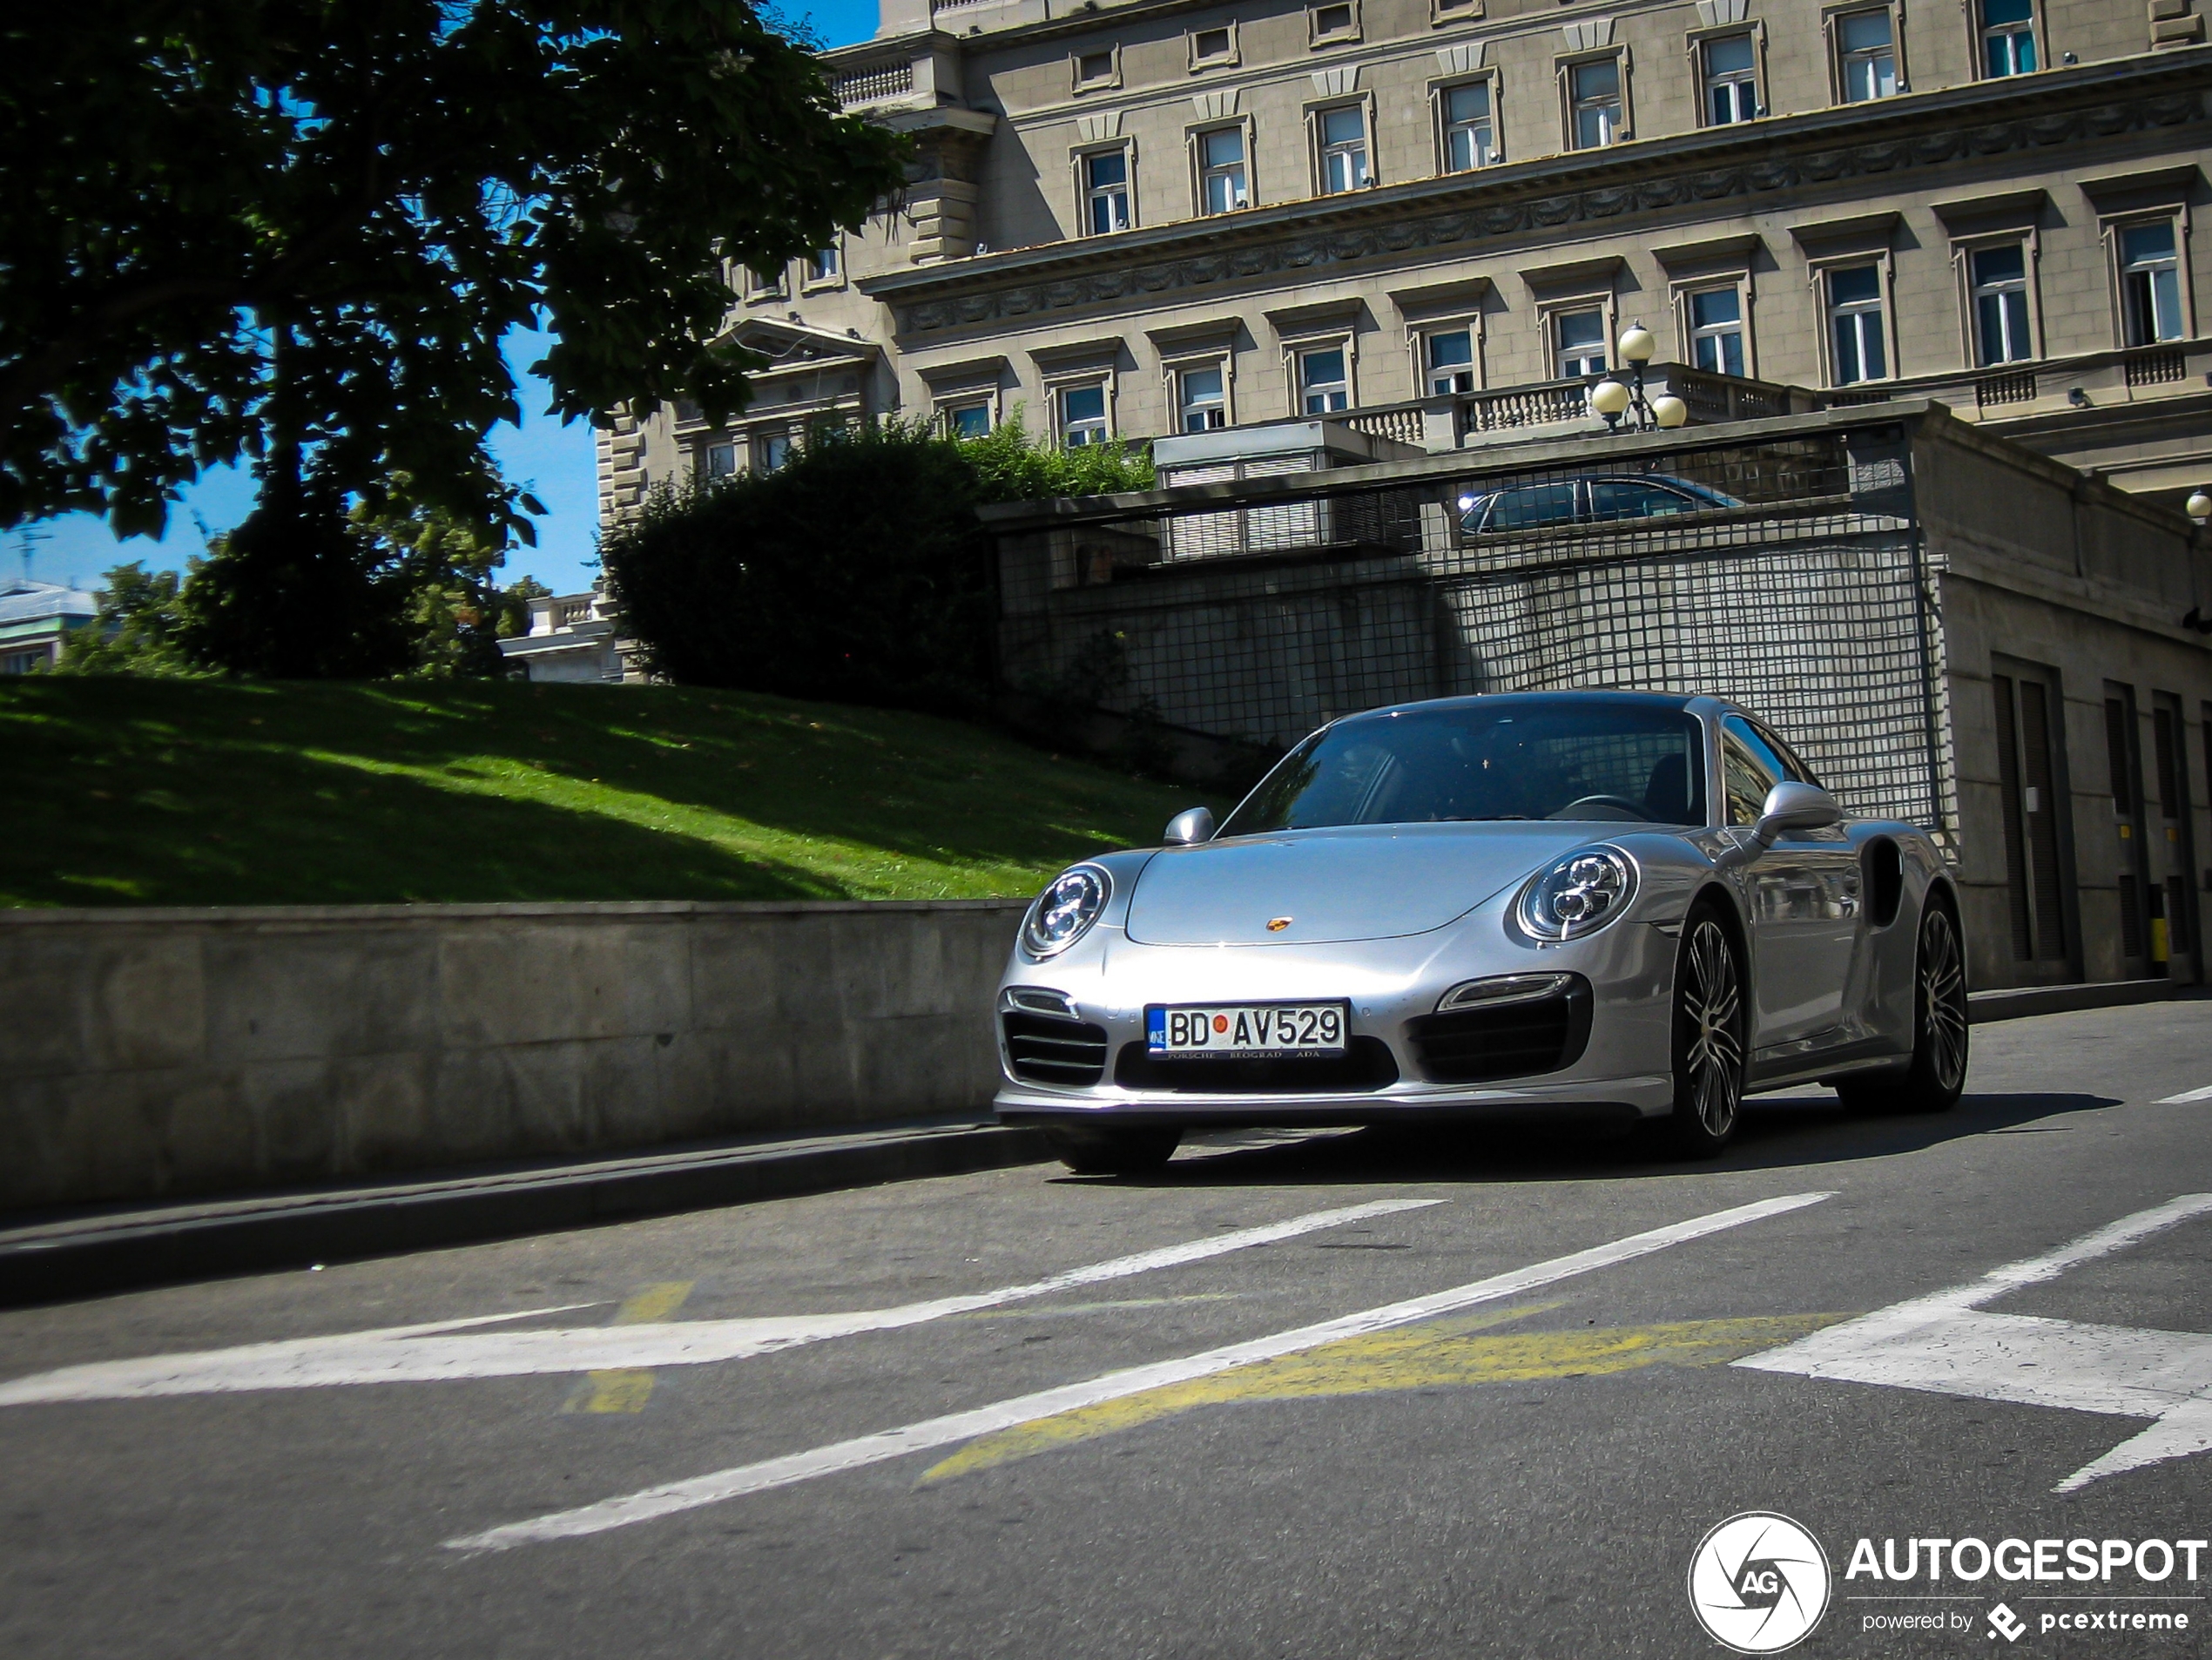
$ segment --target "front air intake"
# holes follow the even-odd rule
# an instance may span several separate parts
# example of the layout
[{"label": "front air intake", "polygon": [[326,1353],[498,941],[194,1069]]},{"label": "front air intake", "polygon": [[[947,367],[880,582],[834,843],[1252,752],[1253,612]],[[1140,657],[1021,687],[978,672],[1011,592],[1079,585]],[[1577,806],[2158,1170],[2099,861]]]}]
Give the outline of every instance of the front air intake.
[{"label": "front air intake", "polygon": [[1010,1010],[1001,1014],[1010,1068],[1015,1076],[1023,1081],[1062,1087],[1086,1087],[1096,1084],[1103,1076],[1109,1039],[1104,1029],[1094,1023]]},{"label": "front air intake", "polygon": [[1580,1058],[1587,1044],[1590,1026],[1592,995],[1589,984],[1577,975],[1564,991],[1537,999],[1466,1007],[1409,1021],[1406,1029],[1424,1076],[1437,1083],[1480,1083],[1541,1075],[1563,1070]]}]

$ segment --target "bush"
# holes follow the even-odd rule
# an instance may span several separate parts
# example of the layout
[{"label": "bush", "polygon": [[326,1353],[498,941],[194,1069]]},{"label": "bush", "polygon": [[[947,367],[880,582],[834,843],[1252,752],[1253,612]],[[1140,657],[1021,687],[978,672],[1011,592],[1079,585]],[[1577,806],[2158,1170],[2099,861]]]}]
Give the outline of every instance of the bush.
[{"label": "bush", "polygon": [[1143,488],[1152,482],[1150,462],[1116,446],[1070,452],[1033,446],[1016,423],[980,440],[955,441],[918,423],[892,421],[819,435],[779,470],[655,491],[638,516],[605,536],[600,552],[631,633],[640,642],[649,668],[678,683],[737,687],[795,697],[967,712],[981,705],[993,685],[993,547],[974,514],[983,502]]}]

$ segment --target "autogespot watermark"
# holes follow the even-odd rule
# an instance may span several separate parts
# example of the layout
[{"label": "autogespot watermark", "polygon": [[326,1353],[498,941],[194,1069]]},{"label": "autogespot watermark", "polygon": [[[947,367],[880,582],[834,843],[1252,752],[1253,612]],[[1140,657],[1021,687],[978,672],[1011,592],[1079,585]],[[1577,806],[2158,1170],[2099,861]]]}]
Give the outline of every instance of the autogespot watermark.
[{"label": "autogespot watermark", "polygon": [[1812,1535],[1795,1521],[1775,1513],[1747,1512],[1727,1519],[1707,1534],[1693,1555],[1689,1577],[1689,1602],[1702,1626],[1717,1642],[1739,1654],[1777,1654],[1801,1641],[1818,1623],[1830,1600],[1831,1576],[1826,1555]]},{"label": "autogespot watermark", "polygon": [[[1719,1644],[1741,1654],[1774,1655],[1795,1645],[1817,1627],[1832,1598],[1851,1605],[1845,1615],[1866,1636],[1943,1633],[2008,1647],[2033,1634],[2104,1635],[2119,1645],[2202,1630],[2205,1596],[2201,1586],[2212,1542],[2188,1538],[2003,1538],[1913,1536],[1856,1540],[1838,1589],[1827,1556],[1809,1528],[1770,1511],[1731,1516],[1708,1533],[1693,1555],[1688,1582],[1691,1606],[1701,1625]],[[1986,1601],[2000,1582],[2009,1601]]]}]

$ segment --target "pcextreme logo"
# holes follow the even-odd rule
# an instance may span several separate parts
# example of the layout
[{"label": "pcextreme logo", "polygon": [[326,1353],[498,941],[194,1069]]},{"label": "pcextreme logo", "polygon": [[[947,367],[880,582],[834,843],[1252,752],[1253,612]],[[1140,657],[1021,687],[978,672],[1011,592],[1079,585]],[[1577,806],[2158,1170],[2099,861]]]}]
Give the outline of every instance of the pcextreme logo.
[{"label": "pcextreme logo", "polygon": [[1750,1512],[1730,1517],[1709,1531],[1693,1555],[1687,1583],[1693,1612],[1708,1634],[1728,1649],[1746,1655],[1770,1655],[1790,1649],[1813,1630],[1829,1605],[1832,1576],[1826,1555],[1811,1532],[1791,1519],[1774,1513]]}]

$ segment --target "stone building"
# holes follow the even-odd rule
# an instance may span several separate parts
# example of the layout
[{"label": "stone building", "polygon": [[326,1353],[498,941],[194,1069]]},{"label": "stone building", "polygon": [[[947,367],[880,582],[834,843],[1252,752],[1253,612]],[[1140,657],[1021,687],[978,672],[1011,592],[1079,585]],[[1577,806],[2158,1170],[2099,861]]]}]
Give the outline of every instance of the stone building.
[{"label": "stone building", "polygon": [[2164,502],[2212,476],[2212,273],[2198,269],[2212,57],[2196,0],[1981,0],[1923,10],[1898,0],[1642,0],[1561,5],[1553,0],[886,0],[876,38],[827,55],[841,100],[914,135],[918,157],[903,201],[837,245],[778,273],[745,273],[731,330],[772,361],[745,417],[718,431],[674,408],[600,435],[602,514],[624,512],[652,481],[773,464],[811,420],[861,413],[934,414],[965,431],[1012,416],[1070,444],[1331,413],[1374,434],[1449,442],[1571,407],[1631,321],[1657,332],[1662,360],[1817,392],[1828,403],[1932,395],[1966,419]]}]

